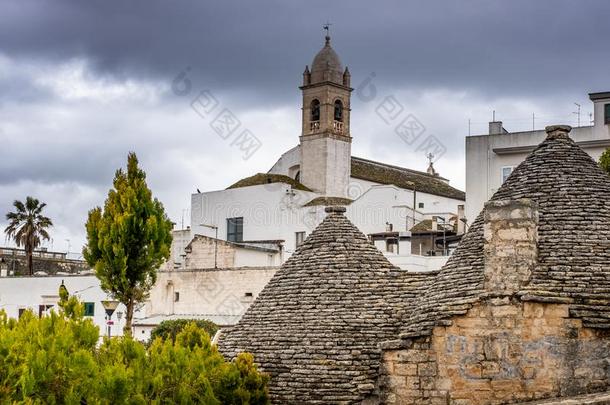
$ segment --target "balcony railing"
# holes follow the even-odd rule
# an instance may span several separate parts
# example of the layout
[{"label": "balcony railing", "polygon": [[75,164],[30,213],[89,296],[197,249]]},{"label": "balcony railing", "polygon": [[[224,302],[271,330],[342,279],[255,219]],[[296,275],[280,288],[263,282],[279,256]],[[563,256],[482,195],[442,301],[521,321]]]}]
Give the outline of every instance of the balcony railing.
[{"label": "balcony railing", "polygon": [[[343,134],[344,130],[344,127],[343,122],[339,121],[333,121],[332,132],[338,134]],[[321,127],[320,125],[320,121],[314,121],[310,122],[310,132],[315,132],[319,131]]]},{"label": "balcony railing", "polygon": [[343,122],[337,121],[333,121],[333,132],[335,133],[342,134],[343,132]]}]

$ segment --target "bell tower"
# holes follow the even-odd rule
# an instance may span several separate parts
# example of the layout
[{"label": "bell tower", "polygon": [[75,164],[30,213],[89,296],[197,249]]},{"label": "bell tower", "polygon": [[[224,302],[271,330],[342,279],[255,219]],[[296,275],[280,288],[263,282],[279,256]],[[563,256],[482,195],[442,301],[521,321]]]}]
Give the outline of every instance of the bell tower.
[{"label": "bell tower", "polygon": [[303,96],[302,115],[302,133],[300,138],[301,154],[300,180],[305,185],[315,191],[329,197],[346,197],[350,175],[351,157],[350,112],[350,96],[353,89],[350,86],[351,75],[347,67],[343,70],[339,57],[330,45],[330,35],[325,36],[325,44],[315,57],[311,66],[311,71],[307,65],[303,74],[303,84],[300,88]]}]

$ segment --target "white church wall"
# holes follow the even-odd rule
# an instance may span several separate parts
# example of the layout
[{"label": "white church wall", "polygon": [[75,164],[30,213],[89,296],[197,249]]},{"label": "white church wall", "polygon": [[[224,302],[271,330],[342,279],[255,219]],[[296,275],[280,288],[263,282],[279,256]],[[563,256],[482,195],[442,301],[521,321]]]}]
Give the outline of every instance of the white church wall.
[{"label": "white church wall", "polygon": [[294,190],[288,185],[281,183],[268,184],[196,194],[192,194],[191,229],[194,234],[199,234],[211,237],[215,236],[215,230],[201,224],[218,226],[218,237],[225,240],[227,236],[227,218],[243,217],[243,241],[272,240],[284,240],[285,251],[289,252],[295,250],[295,233],[302,231],[310,232],[323,218],[310,217],[309,210],[300,207],[318,195],[314,193],[298,190]]},{"label": "white church wall", "polygon": [[[417,192],[416,199],[416,209],[424,214],[427,218],[433,215],[437,215],[450,214],[455,215],[458,211],[457,207],[464,204],[464,201],[420,192]],[[419,203],[423,203],[424,206],[421,209]]]},{"label": "white church wall", "polygon": [[[367,207],[375,208],[378,212],[380,206],[401,206],[400,214],[393,226],[399,226],[402,231],[406,222],[412,226],[413,218],[412,208],[413,206],[413,192],[407,189],[403,189],[392,185],[381,185],[366,180],[351,178],[348,188],[348,196],[355,201],[352,205],[360,210],[364,209],[360,207]],[[446,197],[420,192],[416,192],[415,210],[416,212],[415,217],[416,223],[424,219],[429,219],[434,215],[444,215],[449,217],[458,213],[458,205],[463,205],[464,201]],[[392,187],[398,190],[401,190],[400,194],[394,194],[390,192],[380,195],[375,193],[371,195],[370,193],[384,187]],[[370,232],[380,232],[383,230],[378,230]],[[400,200],[399,204],[394,203]],[[379,212],[375,215],[379,217]],[[392,217],[388,213],[387,217]],[[389,199],[383,200],[384,197]],[[424,204],[422,208],[420,204]]]},{"label": "white church wall", "polygon": [[[215,230],[201,224],[218,226],[218,238],[225,240],[227,236],[226,218],[244,217],[243,241],[270,240],[284,240],[284,254],[281,260],[287,260],[296,248],[296,232],[304,232],[307,236],[322,221],[325,215],[323,206],[308,207],[303,205],[317,196],[315,193],[293,190],[287,185],[280,183],[275,183],[196,194],[192,196],[191,233],[214,237]],[[391,223],[394,231],[407,231],[413,225],[413,215],[416,223],[433,215],[449,215],[457,212],[457,206],[461,201],[417,192],[418,201],[423,202],[426,212],[412,211],[413,195],[411,190],[402,189],[392,185],[377,185],[360,179],[352,183],[354,189],[365,190],[348,206],[346,215],[365,234],[384,232],[386,228],[386,222]],[[258,255],[254,264],[248,264],[246,259],[240,263],[251,265],[272,265],[277,261],[267,261],[267,255]],[[188,267],[205,267],[189,265]]]},{"label": "white church wall", "polygon": [[290,169],[295,166],[300,165],[301,161],[301,152],[300,145],[298,145],[283,154],[282,155],[269,171],[269,173],[276,174],[287,175],[293,178],[293,176],[290,176]]},{"label": "white church wall", "polygon": [[[386,222],[392,225],[393,231],[406,231],[411,227],[413,212],[410,207],[412,206],[412,192],[393,186],[383,186],[377,185],[370,188],[356,200],[349,205],[346,214],[349,219],[365,234],[377,233],[386,231]],[[415,215],[416,222],[420,221],[422,217],[421,214],[416,212]]]}]

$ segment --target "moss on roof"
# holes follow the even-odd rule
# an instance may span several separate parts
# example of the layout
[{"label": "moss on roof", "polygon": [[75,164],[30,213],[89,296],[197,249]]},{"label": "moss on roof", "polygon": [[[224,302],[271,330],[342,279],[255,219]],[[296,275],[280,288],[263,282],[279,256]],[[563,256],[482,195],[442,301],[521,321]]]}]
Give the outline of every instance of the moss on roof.
[{"label": "moss on roof", "polygon": [[[415,234],[422,233],[432,233],[432,223],[433,223],[431,219],[426,219],[421,221],[411,228],[410,231]],[[446,229],[447,232],[457,232],[457,223],[451,221],[446,224],[449,225]],[[436,233],[443,233],[443,225],[439,224]]]},{"label": "moss on roof", "polygon": [[392,184],[405,189],[415,189],[416,191],[460,200],[465,201],[465,193],[447,184],[441,177],[430,175],[426,173],[396,166],[389,165],[356,157],[352,157],[351,162],[351,176],[357,178],[383,184]]},{"label": "moss on roof", "polygon": [[427,219],[421,221],[411,228],[410,230],[412,233],[416,233],[429,232],[432,230],[432,221],[431,219]]},{"label": "moss on roof", "polygon": [[347,205],[351,204],[353,200],[348,198],[336,197],[316,197],[303,206],[328,206],[343,205]]},{"label": "moss on roof", "polygon": [[240,180],[228,187],[227,189],[231,189],[251,186],[267,184],[278,183],[283,183],[288,184],[292,186],[292,188],[304,191],[312,191],[312,190],[288,176],[284,175],[265,173],[257,173],[257,174]]}]

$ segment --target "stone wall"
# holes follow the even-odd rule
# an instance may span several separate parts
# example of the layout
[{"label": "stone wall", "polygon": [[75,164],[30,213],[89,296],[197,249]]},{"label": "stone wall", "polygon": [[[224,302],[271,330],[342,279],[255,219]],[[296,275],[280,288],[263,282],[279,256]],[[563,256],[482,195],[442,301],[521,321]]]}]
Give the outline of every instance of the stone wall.
[{"label": "stone wall", "polygon": [[[261,246],[261,248],[251,247],[243,247],[229,242],[200,235],[197,234],[185,250],[186,254],[184,261],[184,269],[211,269],[215,268],[215,254],[216,256],[216,268],[220,269],[224,269],[236,267],[259,267],[276,266],[281,264],[281,255],[279,251],[269,251],[266,246]],[[277,244],[270,243],[269,246],[277,246]],[[171,270],[171,268],[165,267],[164,270]]]},{"label": "stone wall", "polygon": [[235,266],[235,254],[236,248],[232,245],[222,240],[216,240],[212,238],[196,235],[187,248],[185,262],[185,267],[190,269],[215,268],[215,249],[216,251],[217,268],[230,268]]},{"label": "stone wall", "polygon": [[150,293],[150,297],[146,307],[146,316],[178,314],[190,314],[224,316],[229,320],[234,317],[234,324],[250,305],[277,271],[277,267],[264,267],[260,268],[248,268],[160,271],[157,275],[157,281]]},{"label": "stone wall", "polygon": [[472,307],[466,315],[454,318],[449,326],[435,327],[432,336],[402,342],[402,347],[384,351],[383,378],[379,381],[387,404],[502,404],[604,391],[610,388],[610,340],[605,332],[582,327],[581,319],[570,319],[567,305],[512,301],[505,297],[486,300]]},{"label": "stone wall", "polygon": [[[63,273],[78,274],[85,272],[92,270],[85,261],[79,260],[33,257],[33,269],[34,273],[39,272],[43,272],[48,275],[61,274]],[[3,255],[0,258],[2,260],[2,264],[6,266],[7,272],[10,275],[18,276],[29,275],[29,272],[27,264],[27,258],[25,256]]]},{"label": "stone wall", "polygon": [[533,201],[525,199],[515,200],[489,201],[485,206],[484,217],[484,256],[485,260],[484,281],[484,289],[495,295],[511,295],[520,290],[523,285],[529,281],[532,272],[537,262],[537,237],[538,213],[536,205]]}]

